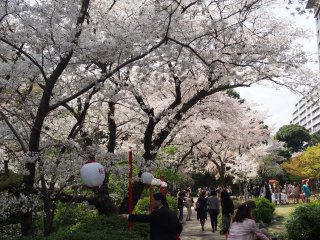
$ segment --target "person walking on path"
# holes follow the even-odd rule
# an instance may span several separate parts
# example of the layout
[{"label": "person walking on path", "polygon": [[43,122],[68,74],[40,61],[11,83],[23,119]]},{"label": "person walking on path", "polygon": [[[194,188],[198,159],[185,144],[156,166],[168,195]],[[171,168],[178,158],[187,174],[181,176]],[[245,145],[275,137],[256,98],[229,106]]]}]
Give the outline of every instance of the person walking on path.
[{"label": "person walking on path", "polygon": [[198,220],[200,220],[200,223],[202,227],[202,231],[204,231],[204,228],[205,222],[207,219],[207,199],[205,198],[206,192],[207,191],[202,191],[199,198],[198,199],[196,203],[197,219]]},{"label": "person walking on path", "polygon": [[183,228],[177,217],[175,213],[169,209],[167,201],[165,196],[160,193],[156,193],[153,197],[153,207],[154,211],[148,215],[136,214],[138,215],[132,214],[123,214],[122,217],[127,219],[131,222],[143,222],[150,223],[150,240],[174,240],[179,239],[179,235],[181,234]]},{"label": "person walking on path", "polygon": [[183,192],[179,192],[178,195],[178,200],[177,198],[178,203],[179,217],[179,218],[180,223],[183,219],[183,215],[184,201],[184,194]]},{"label": "person walking on path", "polygon": [[191,221],[191,216],[192,212],[191,208],[193,204],[193,200],[189,193],[187,193],[186,196],[185,201],[185,205],[187,209],[187,212],[186,221]]},{"label": "person walking on path", "polygon": [[231,218],[234,212],[234,206],[233,202],[230,197],[227,191],[225,189],[221,191],[221,199],[222,217],[222,225],[221,234],[224,234],[226,239],[228,238],[228,233],[230,226],[231,222]]},{"label": "person walking on path", "polygon": [[216,192],[213,190],[212,190],[210,195],[207,200],[207,206],[208,212],[210,216],[211,224],[212,228],[212,232],[217,231],[217,218],[219,211],[219,200],[218,200]]},{"label": "person walking on path", "polygon": [[253,240],[257,238],[257,239],[264,240],[270,240],[270,238],[263,234],[258,228],[255,221],[252,218],[252,214],[251,207],[246,205],[247,204],[241,204],[238,208],[232,224],[229,231],[228,240]]}]

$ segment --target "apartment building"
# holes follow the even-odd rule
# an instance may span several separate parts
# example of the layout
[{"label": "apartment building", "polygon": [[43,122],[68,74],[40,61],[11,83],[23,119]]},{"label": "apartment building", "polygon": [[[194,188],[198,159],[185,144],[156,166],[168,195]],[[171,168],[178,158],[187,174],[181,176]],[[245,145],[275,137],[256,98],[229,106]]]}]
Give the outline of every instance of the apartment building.
[{"label": "apartment building", "polygon": [[293,114],[292,121],[289,123],[293,124],[297,124],[303,126],[307,129],[308,129],[311,134],[320,131],[320,93],[315,93],[312,98],[305,98],[301,99],[298,103],[295,104],[295,108]]},{"label": "apartment building", "polygon": [[[317,34],[318,52],[318,56],[319,62],[320,64],[320,0],[308,0],[307,2],[306,9],[314,9],[314,16],[316,20]],[[319,67],[320,69],[320,65],[319,63]]]},{"label": "apartment building", "polygon": [[[316,132],[320,131],[320,92],[312,92],[309,97],[302,98],[299,102],[295,104],[295,108],[293,114],[291,124],[297,124],[305,127],[312,134]],[[319,63],[320,61],[320,9],[319,4],[320,0],[308,0],[306,7],[308,9],[314,9],[314,16],[316,19],[317,31],[318,53]],[[320,69],[320,64],[319,67]]]}]

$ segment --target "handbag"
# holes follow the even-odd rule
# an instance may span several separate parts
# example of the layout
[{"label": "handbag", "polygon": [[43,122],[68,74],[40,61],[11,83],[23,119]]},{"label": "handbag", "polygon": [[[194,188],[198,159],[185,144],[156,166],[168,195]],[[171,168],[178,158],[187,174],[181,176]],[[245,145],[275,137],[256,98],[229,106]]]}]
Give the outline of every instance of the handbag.
[{"label": "handbag", "polygon": [[198,201],[195,206],[195,211],[198,211],[199,209],[199,207],[200,205]]}]

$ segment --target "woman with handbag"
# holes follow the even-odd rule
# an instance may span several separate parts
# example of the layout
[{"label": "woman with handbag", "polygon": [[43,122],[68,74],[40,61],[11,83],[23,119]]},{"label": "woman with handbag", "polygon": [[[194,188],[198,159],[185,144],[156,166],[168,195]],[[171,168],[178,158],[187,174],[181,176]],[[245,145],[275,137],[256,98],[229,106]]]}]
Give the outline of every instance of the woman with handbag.
[{"label": "woman with handbag", "polygon": [[202,227],[202,231],[204,231],[204,228],[205,222],[207,219],[207,200],[205,196],[206,196],[206,191],[202,191],[199,198],[198,199],[196,203],[197,219],[198,220],[200,220],[200,223]]},{"label": "woman with handbag", "polygon": [[234,206],[233,202],[230,197],[227,191],[226,190],[222,190],[221,195],[221,199],[222,217],[222,225],[221,234],[225,235],[225,239],[228,239],[228,234],[231,222],[231,218],[233,214],[234,210]]}]

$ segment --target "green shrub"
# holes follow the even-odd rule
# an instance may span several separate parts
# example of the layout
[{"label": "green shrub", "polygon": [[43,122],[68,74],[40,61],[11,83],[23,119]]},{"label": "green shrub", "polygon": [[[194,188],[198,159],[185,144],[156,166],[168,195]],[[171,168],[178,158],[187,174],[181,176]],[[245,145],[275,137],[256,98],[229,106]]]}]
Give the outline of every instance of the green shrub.
[{"label": "green shrub", "polygon": [[150,207],[148,206],[150,206],[150,202],[149,197],[145,197],[141,199],[140,199],[136,205],[133,212],[135,214],[148,214],[149,212]]},{"label": "green shrub", "polygon": [[283,233],[278,233],[274,234],[274,238],[278,240],[288,240],[288,234],[285,232],[281,232]]},{"label": "green shrub", "polygon": [[0,222],[0,239],[3,240],[1,239],[11,240],[14,235],[16,240],[19,237],[21,237],[21,228],[20,224],[16,224],[6,225],[2,226]]},{"label": "green shrub", "polygon": [[314,203],[298,206],[295,210],[289,217],[286,223],[286,227],[288,234],[289,240],[312,240],[319,239],[320,233],[319,223],[320,221],[320,203]]},{"label": "green shrub", "polygon": [[16,173],[10,172],[9,176],[3,173],[0,173],[0,191],[1,191],[14,188],[18,188],[21,186],[22,182],[22,180],[23,176]]},{"label": "green shrub", "polygon": [[254,200],[256,205],[256,207],[253,211],[253,215],[254,219],[258,222],[261,221],[265,223],[270,223],[273,217],[273,214],[275,210],[275,206],[268,200],[264,198],[258,198]]},{"label": "green shrub", "polygon": [[[150,201],[149,197],[145,197],[141,199],[140,199],[136,205],[133,212],[135,214],[149,214],[150,210]],[[177,202],[176,198],[173,197],[168,195],[166,196],[168,204],[170,209],[176,213],[178,212],[177,206]]]},{"label": "green shrub", "polygon": [[85,221],[90,218],[94,217],[96,215],[96,211],[92,211],[86,204],[74,203],[59,203],[56,210],[54,220],[54,228],[56,229],[60,227],[66,227],[64,226],[74,225],[78,223],[81,223]]},{"label": "green shrub", "polygon": [[55,240],[97,240],[95,239],[104,240],[122,240],[126,239],[135,240],[149,240],[149,224],[138,223],[134,223],[132,231],[128,231],[128,221],[115,216],[109,217],[99,215],[86,220],[88,221],[81,223],[61,228],[56,232],[46,238],[39,236],[35,236],[31,238],[16,238],[15,240]]}]

